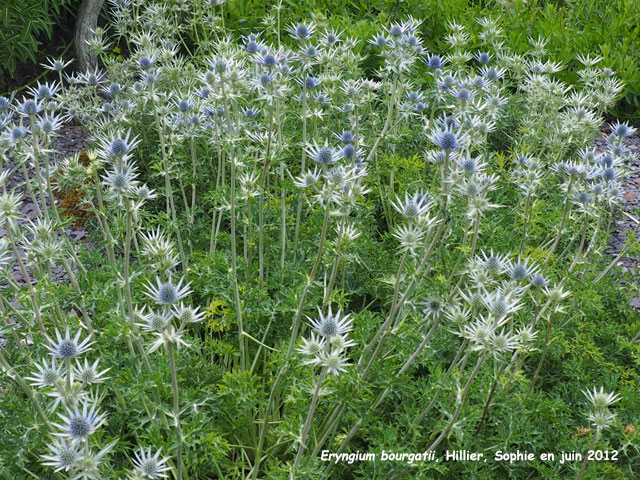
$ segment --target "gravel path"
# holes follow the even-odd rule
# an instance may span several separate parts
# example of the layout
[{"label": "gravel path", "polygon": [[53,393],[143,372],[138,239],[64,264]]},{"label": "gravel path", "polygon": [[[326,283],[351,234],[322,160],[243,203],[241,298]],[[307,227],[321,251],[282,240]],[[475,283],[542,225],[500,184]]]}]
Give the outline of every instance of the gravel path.
[{"label": "gravel path", "polygon": [[[627,167],[631,170],[631,174],[628,178],[623,197],[623,210],[636,218],[640,219],[634,210],[640,209],[640,127],[634,134],[624,139],[624,143],[634,155],[633,163]],[[633,232],[638,225],[630,218],[622,214],[613,222],[609,247],[604,251],[608,256],[615,257],[624,249],[628,233]],[[640,273],[640,256],[623,256],[617,263],[617,267],[620,271],[633,274]],[[606,142],[605,138],[610,129],[604,128],[602,136],[595,140],[596,150],[601,151],[606,150]],[[640,310],[640,298],[636,297],[631,300],[631,304],[636,310]],[[640,232],[636,235],[640,236]]]},{"label": "gravel path", "polygon": [[[53,156],[52,166],[60,159],[73,155],[86,149],[89,145],[87,133],[79,127],[71,125],[65,125],[60,132],[60,136],[55,139],[54,144],[57,153]],[[22,203],[20,209],[22,215],[18,221],[19,224],[25,224],[37,218],[37,212],[29,194],[25,191],[23,174],[21,167],[6,179],[5,184],[8,191],[15,189],[16,193],[22,194]],[[86,229],[80,227],[70,226],[65,228],[65,232],[72,242],[76,243],[84,239],[87,235]],[[67,274],[61,266],[57,266],[52,271],[55,281],[61,281],[67,279]],[[18,284],[24,284],[25,280],[18,266],[16,262],[12,266],[13,277]],[[0,238],[7,236],[4,228],[0,227]],[[28,172],[31,176],[35,175],[35,171],[32,167]],[[5,168],[13,169],[15,165],[10,163]],[[51,200],[47,198],[47,204],[50,205]],[[32,284],[35,279],[31,277]]]}]

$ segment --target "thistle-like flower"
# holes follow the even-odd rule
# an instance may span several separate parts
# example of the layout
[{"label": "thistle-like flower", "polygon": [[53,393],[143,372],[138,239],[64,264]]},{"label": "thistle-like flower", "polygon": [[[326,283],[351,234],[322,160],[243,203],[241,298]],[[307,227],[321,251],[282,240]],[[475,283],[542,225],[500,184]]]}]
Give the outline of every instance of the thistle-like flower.
[{"label": "thistle-like flower", "polygon": [[319,355],[325,350],[326,346],[326,341],[324,338],[317,336],[315,332],[311,332],[310,339],[302,338],[302,343],[297,349],[298,352],[304,355],[310,357],[303,362],[306,364],[317,364],[320,362]]},{"label": "thistle-like flower", "polygon": [[170,459],[167,457],[161,458],[162,452],[160,448],[152,455],[151,447],[148,447],[146,451],[142,447],[139,452],[135,452],[134,466],[143,476],[143,478],[154,479],[167,478],[166,472],[171,470],[171,468],[165,464]]},{"label": "thistle-like flower", "polygon": [[194,308],[191,306],[186,306],[181,302],[179,306],[173,308],[173,314],[176,319],[181,326],[188,323],[198,323],[202,321],[206,312],[200,312],[198,307]]},{"label": "thistle-like flower", "polygon": [[612,392],[608,393],[604,391],[604,387],[600,387],[598,391],[594,386],[593,391],[585,390],[582,391],[583,393],[592,404],[595,409],[602,409],[606,408],[620,400],[620,395]]},{"label": "thistle-like flower", "polygon": [[34,386],[43,387],[54,386],[64,375],[63,365],[56,362],[55,358],[51,358],[49,363],[45,360],[43,360],[42,364],[33,364],[37,370],[32,377],[24,377],[31,382],[29,383]]},{"label": "thistle-like flower", "polygon": [[176,303],[188,295],[191,291],[189,288],[190,282],[183,286],[184,277],[179,280],[177,284],[175,284],[170,280],[166,282],[162,282],[159,277],[156,277],[156,285],[151,284],[147,285],[147,292],[144,293],[157,303],[160,304],[168,305]]},{"label": "thistle-like flower", "polygon": [[407,225],[399,225],[393,235],[399,242],[401,251],[407,251],[412,255],[416,255],[416,250],[420,245],[424,237],[424,230],[414,223]]},{"label": "thistle-like flower", "polygon": [[294,179],[294,185],[299,188],[308,188],[316,184],[319,180],[321,176],[321,172],[315,167],[313,171],[309,170],[301,175]]},{"label": "thistle-like flower", "polygon": [[519,338],[517,335],[513,335],[503,330],[499,332],[493,331],[489,334],[487,341],[487,350],[496,358],[505,353],[507,353],[517,349],[520,345]]},{"label": "thistle-like flower", "polygon": [[20,207],[22,203],[21,196],[12,192],[7,192],[0,195],[0,225],[5,224],[12,226],[15,221],[20,217]]},{"label": "thistle-like flower", "polygon": [[438,318],[444,311],[446,307],[445,303],[439,298],[435,296],[431,296],[424,302],[420,302],[419,305],[423,307],[423,312],[427,318]]},{"label": "thistle-like flower", "polygon": [[350,364],[347,359],[343,357],[339,351],[334,351],[330,352],[322,352],[319,356],[319,364],[327,369],[327,373],[337,376],[342,372],[346,371],[346,367]]},{"label": "thistle-like flower", "polygon": [[286,29],[294,39],[301,41],[305,41],[311,38],[315,31],[315,24],[311,23],[307,24],[303,23],[300,23],[296,25],[289,25]]},{"label": "thistle-like flower", "polygon": [[416,220],[427,214],[432,205],[428,196],[422,193],[416,193],[411,196],[407,193],[405,193],[405,197],[403,202],[397,195],[395,202],[392,202],[393,207],[404,217],[409,220]]},{"label": "thistle-like flower", "polygon": [[330,165],[336,162],[340,159],[342,155],[340,150],[329,147],[327,139],[325,140],[324,145],[320,145],[314,140],[313,144],[305,150],[307,154],[313,161],[319,164],[324,165]]},{"label": "thistle-like flower", "polygon": [[588,414],[588,419],[597,430],[598,431],[604,430],[608,428],[614,424],[615,420],[615,414],[607,409],[601,409],[592,412]]},{"label": "thistle-like flower", "polygon": [[88,351],[93,343],[90,335],[82,341],[80,341],[80,337],[83,331],[79,330],[73,339],[70,335],[69,329],[67,329],[63,338],[59,331],[56,328],[56,340],[49,338],[49,343],[47,347],[53,357],[61,359],[71,359]]},{"label": "thistle-like flower", "polygon": [[550,288],[548,287],[544,287],[544,292],[553,305],[557,305],[565,298],[570,295],[570,291],[564,291],[561,285]]},{"label": "thistle-like flower", "polygon": [[318,309],[319,318],[314,320],[309,318],[313,329],[325,338],[330,339],[331,337],[343,335],[347,333],[351,330],[352,326],[351,327],[352,320],[349,315],[342,316],[341,309],[334,316],[330,306],[327,314],[323,315],[320,309]]},{"label": "thistle-like flower", "polygon": [[41,463],[46,466],[54,467],[54,472],[64,471],[68,472],[74,468],[81,456],[81,446],[76,442],[72,441],[70,442],[63,438],[56,438],[53,443],[49,444],[49,454],[40,456],[44,461]]},{"label": "thistle-like flower", "polygon": [[170,324],[173,317],[171,313],[164,310],[160,311],[156,311],[149,309],[147,313],[141,312],[138,313],[138,317],[143,321],[135,323],[147,332],[159,332],[165,330]]},{"label": "thistle-like flower", "polygon": [[48,58],[46,63],[40,65],[45,68],[52,71],[61,72],[68,66],[73,62],[73,59],[65,62],[60,59]]},{"label": "thistle-like flower", "polygon": [[488,255],[485,251],[481,252],[482,256],[482,259],[480,259],[480,263],[489,274],[494,275],[498,275],[503,273],[506,269],[508,264],[508,260],[507,255],[494,254],[493,249],[491,249]]},{"label": "thistle-like flower", "polygon": [[446,152],[450,152],[462,147],[463,145],[463,139],[461,135],[459,135],[459,129],[454,128],[453,124],[446,122],[446,115],[443,127],[441,128],[432,130],[429,139],[436,145]]},{"label": "thistle-like flower", "polygon": [[527,258],[524,262],[518,261],[508,266],[507,272],[510,277],[517,282],[522,282],[534,275],[538,274],[538,267],[534,265],[530,265]]},{"label": "thistle-like flower", "polygon": [[86,401],[80,410],[78,405],[67,410],[66,414],[58,413],[63,423],[53,425],[62,431],[56,433],[54,435],[78,441],[83,441],[87,439],[89,435],[93,434],[106,420],[105,415],[100,413],[96,404],[90,404]]},{"label": "thistle-like flower", "polygon": [[109,378],[104,376],[110,369],[110,367],[101,371],[98,368],[99,360],[95,360],[93,364],[89,364],[88,360],[85,358],[83,363],[76,359],[76,364],[73,368],[73,376],[81,382],[85,384],[92,384],[101,383]]},{"label": "thistle-like flower", "polygon": [[189,347],[191,346],[182,338],[182,330],[176,330],[173,325],[169,324],[164,330],[160,331],[153,332],[156,337],[152,343],[148,351],[150,354],[168,343],[175,345],[178,349],[182,346]]},{"label": "thistle-like flower", "polygon": [[138,185],[136,167],[127,161],[125,161],[120,165],[116,165],[113,169],[108,171],[103,177],[104,182],[110,192],[116,196],[123,196],[132,193]]},{"label": "thistle-like flower", "polygon": [[105,160],[116,159],[126,159],[131,153],[133,149],[137,146],[140,141],[137,136],[132,136],[131,131],[129,130],[124,134],[117,134],[101,138],[98,148],[98,155]]},{"label": "thistle-like flower", "polygon": [[620,137],[626,137],[631,135],[636,132],[636,128],[629,126],[627,122],[620,123],[619,121],[614,122],[616,123],[609,124],[611,131],[615,136]]}]

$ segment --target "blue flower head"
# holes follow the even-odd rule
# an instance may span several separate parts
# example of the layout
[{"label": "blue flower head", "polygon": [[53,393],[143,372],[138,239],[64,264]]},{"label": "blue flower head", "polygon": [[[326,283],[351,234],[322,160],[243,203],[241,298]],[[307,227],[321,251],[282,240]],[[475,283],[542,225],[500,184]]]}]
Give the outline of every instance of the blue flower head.
[{"label": "blue flower head", "polygon": [[41,84],[43,85],[38,85],[38,87],[35,95],[39,100],[43,100],[51,98],[53,96],[55,89],[55,85],[53,88],[47,84]]},{"label": "blue flower head", "polygon": [[116,82],[113,82],[108,85],[107,90],[111,95],[116,95],[120,94],[123,90],[122,86]]},{"label": "blue flower head", "polygon": [[5,113],[8,111],[11,105],[11,101],[8,97],[0,96],[0,112]]},{"label": "blue flower head", "polygon": [[247,41],[245,45],[245,50],[249,53],[251,54],[256,53],[260,51],[261,47],[260,43],[257,40],[257,35],[253,34],[251,34],[247,37]]},{"label": "blue flower head", "polygon": [[177,103],[176,105],[179,111],[182,112],[186,112],[190,110],[193,106],[191,102],[189,100],[185,99],[180,99]]},{"label": "blue flower head", "polygon": [[474,96],[474,92],[466,88],[462,87],[457,90],[453,93],[453,96],[457,99],[463,102],[467,102],[472,100]]},{"label": "blue flower head", "polygon": [[399,37],[403,35],[404,31],[403,27],[399,24],[393,24],[392,26],[385,30],[393,37]]},{"label": "blue flower head", "polygon": [[291,35],[294,38],[300,41],[304,41],[309,39],[315,31],[315,25],[301,23],[294,26],[292,25],[287,28],[287,30]]},{"label": "blue flower head", "polygon": [[257,79],[260,86],[266,86],[273,82],[273,75],[265,73],[259,75]]},{"label": "blue flower head", "polygon": [[347,159],[352,159],[355,154],[355,148],[352,144],[348,144],[343,148],[342,153],[343,157]]},{"label": "blue flower head", "polygon": [[380,48],[384,47],[388,42],[390,40],[385,37],[386,36],[379,34],[381,35],[377,35],[369,42],[376,46]]},{"label": "blue flower head", "polygon": [[326,94],[322,93],[318,93],[314,98],[314,101],[319,104],[326,105],[330,103],[330,99]]},{"label": "blue flower head", "polygon": [[277,58],[273,53],[269,52],[268,52],[263,55],[263,56],[259,58],[258,62],[263,65],[269,67],[275,66],[278,62]]},{"label": "blue flower head", "polygon": [[431,141],[442,149],[443,151],[448,152],[458,149],[462,146],[461,141],[457,133],[453,124],[448,124],[446,120],[447,116],[443,116],[443,124],[441,129],[433,132],[430,137]]},{"label": "blue flower head", "polygon": [[315,79],[314,77],[308,76],[307,76],[304,81],[304,85],[306,89],[310,90],[315,88],[320,84],[319,80]]},{"label": "blue flower head", "polygon": [[414,35],[408,35],[403,38],[405,45],[406,44],[411,47],[418,47],[420,44],[420,40]]},{"label": "blue flower head", "polygon": [[434,69],[439,69],[443,67],[445,63],[441,57],[437,55],[433,54],[435,55],[430,55],[427,59],[426,63],[429,68]]},{"label": "blue flower head", "polygon": [[606,181],[612,181],[616,179],[617,175],[614,169],[609,167],[610,168],[605,168],[602,172],[602,178]]},{"label": "blue flower head", "polygon": [[313,45],[308,45],[304,50],[304,55],[308,57],[313,58],[317,56],[318,54],[318,48]]},{"label": "blue flower head", "polygon": [[19,111],[26,116],[33,116],[38,114],[41,110],[41,108],[35,100],[31,99],[26,99],[23,103],[19,105]]},{"label": "blue flower head", "polygon": [[154,59],[147,56],[143,56],[138,60],[138,64],[139,68],[146,71],[153,67],[154,63]]},{"label": "blue flower head", "polygon": [[330,165],[338,161],[341,157],[341,152],[336,150],[328,146],[328,141],[325,141],[324,145],[319,145],[314,141],[313,145],[306,149],[306,152],[313,161],[320,164],[325,165]]},{"label": "blue flower head", "polygon": [[598,158],[598,163],[603,166],[603,167],[608,168],[612,167],[613,163],[613,156],[611,154],[605,153],[607,154],[604,154]]},{"label": "blue flower head", "polygon": [[454,76],[448,74],[440,79],[440,81],[438,81],[438,88],[446,93],[456,85],[456,80]]},{"label": "blue flower head", "polygon": [[259,111],[248,107],[243,110],[243,112],[244,116],[248,118],[254,118],[258,115]]},{"label": "blue flower head", "polygon": [[14,143],[25,137],[29,131],[27,128],[21,126],[17,126],[12,128],[9,134],[10,142]]},{"label": "blue flower head", "polygon": [[489,53],[485,52],[479,52],[475,57],[475,58],[478,62],[482,64],[486,64],[490,62],[492,58],[492,57]]},{"label": "blue flower head", "polygon": [[627,122],[620,123],[618,120],[616,123],[610,125],[611,130],[613,134],[619,137],[625,137],[629,136],[635,132],[635,128],[629,126]]},{"label": "blue flower head", "polygon": [[353,134],[350,131],[346,130],[342,130],[344,131],[340,134],[336,134],[337,138],[344,144],[348,144],[353,143],[355,139]]}]

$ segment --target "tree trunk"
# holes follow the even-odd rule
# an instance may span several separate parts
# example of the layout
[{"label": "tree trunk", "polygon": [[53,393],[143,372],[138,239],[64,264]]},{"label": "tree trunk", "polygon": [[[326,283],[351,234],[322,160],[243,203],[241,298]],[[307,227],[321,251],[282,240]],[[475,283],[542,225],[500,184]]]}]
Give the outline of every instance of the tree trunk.
[{"label": "tree trunk", "polygon": [[104,0],[82,0],[77,15],[75,30],[75,46],[77,66],[78,70],[82,72],[95,69],[97,65],[97,61],[96,57],[90,50],[87,41],[93,36],[92,32],[97,26],[97,22]]}]

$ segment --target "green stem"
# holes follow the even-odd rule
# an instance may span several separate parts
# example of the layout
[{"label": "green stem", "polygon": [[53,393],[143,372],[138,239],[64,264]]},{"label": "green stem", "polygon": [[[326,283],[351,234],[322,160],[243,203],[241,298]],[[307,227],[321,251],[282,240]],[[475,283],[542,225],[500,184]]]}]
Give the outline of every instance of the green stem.
[{"label": "green stem", "polygon": [[445,429],[430,446],[426,449],[427,453],[433,450],[448,436],[459,417],[465,403],[469,389],[475,377],[479,371],[486,357],[486,353],[485,353],[479,357],[475,367],[468,379],[463,389],[456,409],[453,416]]},{"label": "green stem", "polygon": [[523,250],[526,242],[527,228],[528,228],[529,210],[531,197],[531,193],[529,191],[527,194],[525,205],[524,220],[523,231],[520,243],[519,248],[518,258],[520,259]]},{"label": "green stem", "polygon": [[324,213],[322,229],[317,253],[315,262],[304,289],[299,303],[293,325],[291,337],[285,358],[285,363],[278,373],[270,391],[269,397],[266,405],[260,431],[253,470],[253,480],[257,479],[259,469],[261,461],[261,456],[266,430],[269,420],[271,407],[278,389],[289,367],[289,364],[298,335],[300,327],[302,315],[310,287],[313,282],[322,258],[327,231],[330,208],[327,206]]},{"label": "green stem", "polygon": [[313,395],[301,436],[299,448],[293,466],[293,476],[300,463],[301,458],[306,445],[307,436],[311,425],[312,419],[319,397],[322,381],[326,373],[326,368],[324,367],[319,376]]},{"label": "green stem", "polygon": [[550,345],[551,331],[553,316],[554,311],[552,311],[549,317],[548,322],[547,330],[545,340],[545,346],[537,366],[534,376],[532,380],[528,391],[525,397],[525,401],[529,397],[533,390],[535,384],[538,378],[540,373],[547,353]]},{"label": "green stem", "polygon": [[169,359],[171,377],[173,396],[173,412],[175,424],[177,447],[176,451],[177,475],[177,480],[182,480],[183,476],[182,444],[182,438],[180,421],[179,395],[175,361],[175,354],[173,344],[171,341],[166,341]]},{"label": "green stem", "polygon": [[[580,480],[586,468],[588,460],[588,454],[584,455],[584,459],[581,465],[581,467],[576,477],[576,480]],[[593,450],[595,447],[597,440],[599,432],[599,429],[596,429],[592,438],[591,444],[590,445],[589,450]]]},{"label": "green stem", "polygon": [[571,177],[568,185],[565,200],[564,210],[563,217],[556,236],[552,245],[544,261],[544,264],[548,262],[557,247],[563,232],[565,224],[566,224],[569,214],[571,202],[571,192],[573,184],[573,177]]}]

